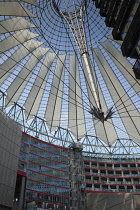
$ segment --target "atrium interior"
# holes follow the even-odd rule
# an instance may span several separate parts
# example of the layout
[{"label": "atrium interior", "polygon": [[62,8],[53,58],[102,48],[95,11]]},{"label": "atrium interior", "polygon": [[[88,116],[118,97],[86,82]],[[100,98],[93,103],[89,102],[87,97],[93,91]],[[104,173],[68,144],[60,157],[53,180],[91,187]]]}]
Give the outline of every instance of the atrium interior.
[{"label": "atrium interior", "polygon": [[0,114],[0,174],[1,178],[0,185],[0,209],[18,210],[22,209],[39,210],[43,209],[62,210],[70,209],[75,210],[91,210],[108,209],[112,210],[125,209],[140,209],[139,195],[140,191],[140,57],[140,0],[20,0],[16,1],[4,0],[0,2]]}]

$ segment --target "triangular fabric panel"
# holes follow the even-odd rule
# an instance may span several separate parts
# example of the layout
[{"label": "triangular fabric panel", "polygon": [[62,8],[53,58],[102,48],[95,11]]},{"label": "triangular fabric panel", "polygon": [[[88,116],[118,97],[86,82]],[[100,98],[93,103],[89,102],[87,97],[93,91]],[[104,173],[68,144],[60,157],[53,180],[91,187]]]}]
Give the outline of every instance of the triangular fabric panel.
[{"label": "triangular fabric panel", "polygon": [[53,78],[52,85],[50,92],[50,93],[46,110],[45,117],[47,121],[47,124],[51,131],[52,130],[56,128],[56,127],[60,125],[61,106],[62,102],[62,94],[63,88],[64,68],[65,56],[67,55],[60,55],[58,58],[56,65],[55,73]]},{"label": "triangular fabric panel", "polygon": [[17,1],[18,2],[13,1],[9,2],[3,1],[5,2],[0,2],[0,15],[9,16],[27,17],[37,17],[34,15],[25,7],[24,6],[23,4]]},{"label": "triangular fabric panel", "polygon": [[34,50],[40,46],[43,43],[38,41],[32,40],[30,40],[25,43],[11,55],[12,56],[8,58],[4,63],[0,65],[0,83],[2,83],[9,75],[13,70],[19,63],[19,62]]},{"label": "triangular fabric panel", "polygon": [[39,5],[35,2],[37,1],[31,0],[21,0],[23,1],[33,5],[37,6]]},{"label": "triangular fabric panel", "polygon": [[[118,137],[115,129],[113,123],[112,119],[109,119],[103,123],[97,119],[94,124],[95,126],[97,136],[107,144],[111,146]],[[105,114],[107,112],[108,108],[106,104],[106,102],[100,87],[99,85],[98,91],[99,89],[99,93],[100,101],[102,106],[102,110]],[[96,60],[96,57],[94,54],[95,58]],[[110,106],[109,108],[111,108]]]},{"label": "triangular fabric panel", "polygon": [[97,88],[98,90],[97,86],[97,82],[95,72],[92,65],[89,57],[88,54],[84,53],[82,56],[82,61],[84,73],[86,80],[88,91],[88,92],[90,96],[91,99],[92,97],[92,100],[90,100],[90,104],[91,102],[93,106],[98,107],[99,107],[98,100],[98,96],[97,91],[98,93]]},{"label": "triangular fabric panel", "polygon": [[134,74],[133,71],[132,67],[134,67],[130,63],[126,58],[122,56],[121,52],[120,52],[109,42],[107,41],[103,43],[100,43],[108,52],[111,58],[118,67],[124,76],[136,92],[139,92],[137,93],[140,97],[140,81],[136,79]]},{"label": "triangular fabric panel", "polygon": [[9,18],[5,20],[1,21],[0,22],[0,34],[6,33],[14,31],[16,31],[24,29],[32,28],[37,27],[33,24],[32,24],[24,19],[25,18],[19,17],[12,17],[14,18]]},{"label": "triangular fabric panel", "polygon": [[29,120],[33,115],[37,115],[37,113],[39,106],[40,105],[43,94],[46,84],[48,76],[49,69],[56,55],[55,53],[48,53],[46,56],[44,61],[37,76],[33,85],[29,93],[25,103],[24,105],[26,109],[25,115],[27,120]]},{"label": "triangular fabric panel", "polygon": [[70,57],[70,65],[69,72],[70,70],[69,79],[69,84],[70,82],[69,89],[69,126],[68,126],[73,134],[75,135],[77,139],[81,138],[86,132],[84,114],[83,109],[82,94],[80,86],[80,80],[78,66],[78,62],[75,54]]},{"label": "triangular fabric panel", "polygon": [[122,44],[122,41],[120,40],[114,40],[113,36],[112,35],[108,35],[110,36],[107,36],[107,38],[115,42],[120,45]]},{"label": "triangular fabric panel", "polygon": [[25,42],[38,36],[40,35],[31,32],[27,30],[21,30],[19,31],[14,33],[10,36],[0,42],[0,53],[2,53],[16,46]]},{"label": "triangular fabric panel", "polygon": [[[93,117],[95,130],[96,131],[96,135],[107,144],[111,144],[116,140],[117,136],[116,132],[113,125],[110,126],[107,122],[104,123],[104,125],[101,121],[97,120],[94,119],[94,115]],[[88,86],[87,84],[88,96],[89,94],[90,103],[91,107],[95,106],[96,108],[96,104],[93,92],[94,90],[94,85],[92,81],[91,84],[90,82]],[[102,93],[99,85],[98,88],[98,94],[103,111],[105,112],[107,111],[107,107]],[[91,76],[90,75],[86,70],[86,66],[84,67],[85,73],[87,78]],[[92,69],[94,76],[95,77],[94,69]],[[109,126],[111,129],[110,131],[106,130],[108,129]]]},{"label": "triangular fabric panel", "polygon": [[7,106],[11,105],[13,103],[11,102],[16,102],[21,94],[27,83],[32,73],[32,71],[37,64],[44,55],[49,49],[50,48],[44,48],[40,47],[36,49],[27,62],[20,72],[19,72],[17,76],[8,88],[7,90],[6,105]]},{"label": "triangular fabric panel", "polygon": [[94,49],[94,53],[96,56],[96,61],[98,66],[109,90],[115,105],[121,118],[130,138],[133,138],[135,141],[140,142],[140,136],[139,123],[140,125],[139,118],[140,114],[139,113],[123,87],[109,65],[102,53],[99,49]]}]

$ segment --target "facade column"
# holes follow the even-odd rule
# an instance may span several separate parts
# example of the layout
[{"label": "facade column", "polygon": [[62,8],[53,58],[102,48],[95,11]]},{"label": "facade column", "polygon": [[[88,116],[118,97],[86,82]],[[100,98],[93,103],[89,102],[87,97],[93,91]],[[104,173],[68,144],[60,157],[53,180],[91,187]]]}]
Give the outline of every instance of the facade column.
[{"label": "facade column", "polygon": [[25,176],[22,176],[22,180],[20,193],[19,202],[18,210],[22,210],[23,203],[24,195],[25,184],[26,178]]},{"label": "facade column", "polygon": [[70,198],[71,196],[70,202],[71,210],[85,210],[85,190],[84,173],[84,163],[82,154],[82,150],[83,148],[80,142],[76,142],[76,143],[71,144],[69,150],[70,167],[69,171],[70,185]]}]

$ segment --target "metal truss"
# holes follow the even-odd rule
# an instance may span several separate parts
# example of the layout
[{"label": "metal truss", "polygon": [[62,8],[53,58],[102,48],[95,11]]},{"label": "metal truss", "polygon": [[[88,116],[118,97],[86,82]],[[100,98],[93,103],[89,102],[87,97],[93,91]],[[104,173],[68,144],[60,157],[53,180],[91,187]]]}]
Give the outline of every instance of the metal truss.
[{"label": "metal truss", "polygon": [[[110,147],[97,137],[95,136],[88,136],[88,135],[84,137],[83,141],[83,145],[86,157],[87,156],[88,152],[90,157],[92,152],[92,157],[97,158],[107,158],[113,159],[111,158],[124,159],[129,158],[133,159],[138,158],[140,157],[140,145],[131,139],[117,139],[111,147],[110,145]],[[89,152],[88,150],[89,148]]]},{"label": "metal truss", "polygon": [[28,127],[27,126],[26,133],[27,133],[31,135],[44,141],[50,142],[51,141],[49,136],[48,133],[48,128],[45,120],[40,118],[41,117],[35,116],[34,117],[32,121]]},{"label": "metal truss", "polygon": [[[53,143],[55,143],[56,140],[54,139],[60,140],[60,142],[58,143],[62,146],[65,147],[69,147],[71,143],[73,143],[77,141],[76,139],[72,134],[69,129],[65,129],[60,127],[58,127],[56,131],[55,131]],[[61,141],[62,140],[63,138],[63,141]]]},{"label": "metal truss", "polygon": [[17,103],[15,102],[11,108],[9,110],[7,114],[10,118],[16,121],[21,127],[24,132],[25,132],[25,126],[26,124],[24,110],[25,112],[25,109]]},{"label": "metal truss", "polygon": [[[37,116],[34,116],[34,117],[30,123],[25,121],[25,115],[24,113],[25,111],[23,107],[16,103],[15,102],[8,112],[7,115],[18,123],[24,132],[28,133],[30,135],[40,139],[47,142],[64,147],[68,148],[73,142],[77,142],[77,140],[73,135],[69,129],[66,129],[59,127],[54,131],[51,134],[50,132],[47,125],[46,120],[43,119]],[[86,135],[81,139],[80,143],[81,142],[83,146],[83,154],[86,156],[91,156],[95,158],[118,158],[116,159],[124,158],[124,159],[128,158],[128,157],[132,159],[139,158],[140,154],[140,145],[131,139],[117,139],[111,147],[106,144],[100,139],[96,136]],[[6,110],[3,111],[6,113]]]}]

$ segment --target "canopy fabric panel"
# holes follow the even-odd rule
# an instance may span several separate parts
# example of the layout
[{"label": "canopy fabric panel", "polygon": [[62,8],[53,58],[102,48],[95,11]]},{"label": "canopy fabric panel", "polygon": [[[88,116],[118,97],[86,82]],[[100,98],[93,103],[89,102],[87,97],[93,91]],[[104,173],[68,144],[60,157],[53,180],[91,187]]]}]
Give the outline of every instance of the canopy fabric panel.
[{"label": "canopy fabric panel", "polygon": [[[118,137],[118,136],[115,129],[112,119],[109,119],[103,123],[100,121],[96,119],[95,122],[95,127],[97,136],[107,144],[110,145],[112,145]],[[100,102],[102,106],[102,110],[105,114],[107,112],[108,108],[106,104],[106,102],[100,87],[99,88],[98,87],[99,91]],[[95,55],[95,59],[97,59],[96,57]],[[111,108],[110,106],[109,108]]]},{"label": "canopy fabric panel", "polygon": [[6,105],[7,106],[11,105],[13,101],[14,102],[17,101],[22,92],[26,85],[32,73],[32,71],[37,64],[40,60],[45,54],[49,49],[50,48],[44,48],[40,47],[36,49],[22,69],[18,74],[17,76],[8,88],[7,90]]},{"label": "canopy fabric panel", "polygon": [[39,5],[35,2],[37,1],[31,0],[21,0],[25,2],[26,2],[35,6],[37,6]]},{"label": "canopy fabric panel", "polygon": [[113,36],[112,35],[108,35],[110,36],[107,36],[107,38],[115,42],[120,45],[122,44],[122,41],[120,40],[114,40]]},{"label": "canopy fabric panel", "polygon": [[18,31],[14,33],[10,36],[0,42],[0,53],[3,53],[8,50],[16,46],[25,42],[38,36],[40,35],[38,34],[36,34],[31,32],[27,30],[22,30]]},{"label": "canopy fabric panel", "polygon": [[89,98],[91,99],[90,102],[93,105],[91,106],[99,107],[98,100],[99,102],[99,100],[98,96],[99,97],[97,92],[98,88],[98,83],[96,79],[95,70],[94,70],[90,60],[88,56],[88,54],[84,53],[82,56],[82,61],[84,73],[86,80],[88,90]]},{"label": "canopy fabric panel", "polygon": [[25,8],[23,4],[17,1],[10,1],[12,2],[7,1],[3,1],[3,3],[1,0],[0,5],[0,15],[9,16],[27,17],[35,17],[35,15],[33,15],[26,7]]},{"label": "canopy fabric panel", "polygon": [[97,64],[99,67],[102,75],[109,90],[115,105],[125,127],[130,137],[131,138],[132,138],[139,143],[140,143],[140,139],[139,138],[140,134],[139,125],[139,117],[140,115],[133,103],[129,97],[127,93],[123,87],[109,65],[104,56],[99,49],[95,49],[93,50],[95,57],[96,55],[96,60]]},{"label": "canopy fabric panel", "polygon": [[30,40],[25,43],[11,55],[12,56],[8,58],[5,62],[0,65],[0,83],[2,83],[9,75],[22,59],[24,58],[34,50],[38,48],[38,47],[43,43],[38,41],[32,40]]},{"label": "canopy fabric panel", "polygon": [[13,18],[9,18],[2,21],[0,21],[0,26],[1,24],[0,30],[0,34],[8,33],[9,32],[16,31],[24,29],[32,28],[36,27],[35,25],[29,22],[23,18],[21,17],[11,17]]},{"label": "canopy fabric panel", "polygon": [[69,115],[68,119],[69,119],[68,123],[68,127],[72,130],[71,131],[77,139],[80,139],[86,132],[85,124],[85,120],[83,108],[82,94],[80,86],[81,86],[80,81],[80,79],[78,67],[78,62],[76,56],[77,55],[74,55],[70,56],[70,65],[69,72],[70,70],[69,79]]},{"label": "canopy fabric panel", "polygon": [[53,79],[51,88],[50,93],[46,110],[45,115],[45,119],[47,120],[47,124],[51,131],[52,130],[56,128],[56,127],[60,125],[61,108],[62,100],[63,81],[64,77],[64,64],[66,55],[60,55],[57,60],[55,72]]},{"label": "canopy fabric panel", "polygon": [[105,124],[104,124],[99,120],[95,120],[94,125],[95,125],[96,135],[103,141],[108,145],[111,145],[111,141],[112,142],[114,142],[114,138],[113,141],[112,140],[108,138],[108,136],[106,132],[107,130],[106,129],[107,125],[105,128]]},{"label": "canopy fabric panel", "polygon": [[[113,125],[109,125],[109,124],[110,123],[106,122],[104,124],[100,121],[99,120],[94,118],[94,116],[93,116],[95,131],[96,131],[96,135],[102,140],[106,143],[108,144],[112,144],[117,138],[117,135],[115,129]],[[90,103],[91,107],[96,106],[96,104],[93,92],[92,91],[92,86],[94,86],[95,85],[90,83],[89,86],[87,84],[88,96],[89,94]],[[107,106],[105,101],[101,90],[99,84],[98,86],[98,94],[100,102],[100,104],[102,105],[102,109],[105,113],[107,110]],[[95,71],[93,68],[93,73],[95,77]],[[87,74],[87,79],[89,75],[88,75],[86,71],[85,74]],[[113,121],[111,120],[110,120],[111,122]],[[110,130],[107,129],[109,128]]]},{"label": "canopy fabric panel", "polygon": [[[105,127],[101,121],[100,123],[100,120],[94,118],[94,117],[93,115],[94,127],[95,131],[97,136],[106,143],[114,142],[114,138],[113,139],[109,139],[106,133],[105,128]],[[93,93],[92,93],[90,88],[88,86],[87,88],[90,101],[90,106],[93,107],[94,101]],[[102,107],[104,108],[107,106]],[[100,88],[99,86],[98,90]],[[115,137],[117,136],[113,136]],[[100,92],[101,94],[101,91]]]},{"label": "canopy fabric panel", "polygon": [[122,56],[121,52],[120,52],[108,41],[107,41],[103,43],[100,43],[107,51],[109,54],[111,58],[118,67],[124,76],[136,92],[140,97],[140,90],[139,92],[140,85],[140,81],[136,79],[132,69],[133,67],[130,63],[126,58]]},{"label": "canopy fabric panel", "polygon": [[[95,89],[94,83],[92,78],[93,74],[92,76],[91,73],[89,69],[88,64],[84,58],[82,58],[83,66],[84,73],[86,81],[87,90],[88,94],[88,97],[91,109],[92,107],[96,107],[97,105],[94,95]],[[96,130],[94,125],[96,124],[93,124],[93,128],[96,132]],[[94,70],[92,66],[92,73],[94,73]]]},{"label": "canopy fabric panel", "polygon": [[24,105],[26,109],[25,115],[27,120],[31,119],[31,117],[37,113],[39,106],[41,102],[44,91],[46,84],[48,76],[49,69],[56,55],[55,53],[47,53],[47,54],[38,74],[32,87],[29,93]]},{"label": "canopy fabric panel", "polygon": [[[98,107],[98,102],[99,100],[101,105],[102,103],[102,108],[106,110],[104,111],[107,111],[107,107],[104,99],[102,95],[102,93],[99,85],[95,78],[96,78],[95,71],[90,63],[92,71],[91,73],[89,70],[89,66],[88,68],[89,63],[86,63],[84,58],[83,60],[82,58],[84,70],[85,76],[87,80],[87,88],[90,101],[90,103],[91,107],[96,106],[94,107]],[[104,124],[98,120],[93,119],[95,120],[94,126],[95,126],[96,135],[106,143],[109,144],[111,144],[116,140],[117,136],[116,132],[113,126],[114,125],[109,125],[106,121]],[[108,128],[108,126],[111,130],[109,132]],[[95,101],[95,96],[97,96],[96,99]],[[94,93],[95,91],[96,95]],[[96,83],[96,87],[95,85]]]},{"label": "canopy fabric panel", "polygon": [[[133,145],[129,147],[127,139],[140,143],[140,132],[139,127],[140,121],[139,106],[138,102],[140,94],[140,81],[136,79],[130,62],[122,56],[121,51],[122,40],[114,40],[108,27],[106,27],[93,0],[83,1],[82,6],[80,0],[70,1],[61,1],[49,0],[45,1],[35,0],[0,0],[0,32],[1,36],[0,47],[0,108],[22,125],[28,133],[41,139],[60,146],[67,147],[73,142],[79,140],[83,145],[83,151],[92,152],[94,157],[101,157],[106,153],[113,157],[118,155],[117,151],[122,152],[121,146],[113,147],[119,142],[126,142],[124,150],[130,149],[130,154],[137,149],[132,149]],[[91,46],[98,46],[100,50],[94,49],[94,54]],[[129,21],[124,30],[127,31],[130,25]],[[65,13],[66,9],[70,16]]]},{"label": "canopy fabric panel", "polygon": [[[101,138],[100,139],[104,141],[107,145],[112,146],[112,145],[118,138],[117,132],[116,131],[112,120],[110,119],[109,119],[103,123],[100,121],[97,123],[95,128],[96,128],[97,135]],[[106,136],[103,136],[103,132],[104,134]]]}]

